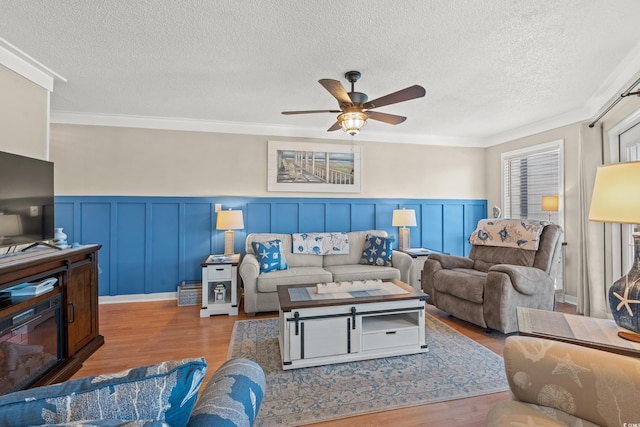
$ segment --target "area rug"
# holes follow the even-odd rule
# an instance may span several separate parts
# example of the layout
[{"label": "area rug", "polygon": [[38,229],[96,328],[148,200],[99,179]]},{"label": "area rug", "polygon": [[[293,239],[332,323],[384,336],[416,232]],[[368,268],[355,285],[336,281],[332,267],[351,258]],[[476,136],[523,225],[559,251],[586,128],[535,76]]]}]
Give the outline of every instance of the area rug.
[{"label": "area rug", "polygon": [[500,392],[508,389],[502,357],[465,336],[427,313],[426,322],[428,353],[289,370],[282,370],[278,340],[278,318],[235,321],[227,358],[244,357],[257,361],[266,373],[266,393],[256,422],[256,426],[295,426],[375,412]]}]

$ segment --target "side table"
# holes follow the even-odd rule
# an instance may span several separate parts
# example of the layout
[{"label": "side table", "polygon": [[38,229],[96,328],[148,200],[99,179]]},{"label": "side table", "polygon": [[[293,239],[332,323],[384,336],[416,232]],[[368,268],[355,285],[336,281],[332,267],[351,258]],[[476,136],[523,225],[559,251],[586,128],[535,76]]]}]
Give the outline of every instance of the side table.
[{"label": "side table", "polygon": [[640,344],[620,338],[617,334],[622,329],[612,320],[529,308],[517,307],[517,312],[519,335],[523,335],[560,341],[633,357],[640,358]]},{"label": "side table", "polygon": [[240,254],[226,255],[213,254],[208,256],[201,264],[202,270],[202,307],[200,311],[200,317],[208,317],[212,315],[225,314],[237,316],[239,304],[238,273],[238,268],[241,256]]},{"label": "side table", "polygon": [[412,269],[409,280],[409,284],[413,287],[419,290],[422,290],[421,278],[425,260],[427,259],[428,255],[434,253],[439,253],[428,249],[420,248],[409,248],[407,249],[396,249],[399,251],[407,254],[411,256],[413,262]]}]

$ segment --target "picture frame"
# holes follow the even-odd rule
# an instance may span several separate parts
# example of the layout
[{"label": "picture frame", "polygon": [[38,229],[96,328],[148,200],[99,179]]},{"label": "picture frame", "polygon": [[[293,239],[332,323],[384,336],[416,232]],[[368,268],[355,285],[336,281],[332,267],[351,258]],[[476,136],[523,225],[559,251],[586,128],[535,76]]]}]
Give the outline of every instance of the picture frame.
[{"label": "picture frame", "polygon": [[268,141],[268,191],[279,192],[317,192],[340,193],[359,193],[361,189],[361,147],[357,145]]}]

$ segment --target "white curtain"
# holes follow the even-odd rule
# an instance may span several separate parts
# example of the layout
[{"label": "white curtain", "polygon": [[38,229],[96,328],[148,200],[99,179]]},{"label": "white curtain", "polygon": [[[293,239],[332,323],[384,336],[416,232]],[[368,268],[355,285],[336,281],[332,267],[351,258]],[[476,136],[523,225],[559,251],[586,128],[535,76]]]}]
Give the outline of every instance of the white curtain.
[{"label": "white curtain", "polygon": [[580,246],[578,264],[577,311],[588,316],[604,318],[608,317],[608,306],[606,294],[605,253],[605,224],[588,220],[591,198],[597,167],[603,164],[602,150],[603,144],[602,127],[589,128],[583,123],[579,140],[579,172],[580,180],[579,195],[580,219],[579,238]]},{"label": "white curtain", "polygon": [[[632,225],[624,224],[618,227],[613,229],[614,244],[619,245],[619,251],[613,250],[614,263],[614,267],[621,266],[619,270],[613,269],[613,275],[615,278],[620,277],[628,272],[632,268],[634,257],[634,241],[632,235]],[[612,162],[616,160],[622,162],[635,161],[640,160],[640,123],[639,123],[620,133],[612,152],[617,151],[618,159],[614,158],[614,154],[612,153]]]}]

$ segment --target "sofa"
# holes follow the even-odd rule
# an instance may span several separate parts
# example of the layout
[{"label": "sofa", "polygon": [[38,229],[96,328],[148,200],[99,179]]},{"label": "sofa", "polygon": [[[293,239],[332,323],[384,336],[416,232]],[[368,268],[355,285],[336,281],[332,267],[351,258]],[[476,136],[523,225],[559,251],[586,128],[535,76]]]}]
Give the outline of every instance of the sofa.
[{"label": "sofa", "polygon": [[248,427],[254,425],[265,391],[265,375],[260,365],[249,359],[237,358],[226,361],[213,375],[202,391],[198,394],[208,367],[203,357],[165,362],[131,369],[117,373],[74,379],[62,383],[22,390],[0,396],[0,426],[15,426],[60,425],[113,427],[117,426],[138,427],[169,426],[173,427],[234,426]]},{"label": "sofa", "polygon": [[505,371],[511,392],[510,400],[499,402],[487,413],[486,426],[575,426],[588,427],[599,426],[614,427],[639,425],[640,421],[640,359],[562,342],[522,336],[511,336],[506,338],[504,352]]},{"label": "sofa", "polygon": [[517,219],[481,220],[470,238],[472,245],[469,256],[464,257],[442,254],[430,254],[424,264],[422,275],[422,290],[429,295],[428,303],[455,317],[482,327],[507,334],[518,331],[516,309],[519,306],[553,311],[555,300],[555,277],[562,244],[562,230],[560,226],[546,222]]},{"label": "sofa", "polygon": [[[393,251],[389,252],[390,262],[378,262],[374,260],[363,261],[363,253],[367,244],[374,243],[376,236],[383,240],[382,244],[392,245],[392,240],[384,230],[368,230],[343,233],[348,245],[348,253],[336,254],[307,254],[293,253],[293,240],[295,236],[291,234],[254,233],[247,235],[245,242],[245,254],[238,270],[244,287],[244,310],[250,317],[257,312],[270,312],[279,310],[277,286],[291,284],[307,284],[356,280],[395,279],[408,283],[413,259],[403,252]],[[261,264],[254,249],[254,242],[264,243],[280,241],[284,263],[281,269],[261,273]]]}]

